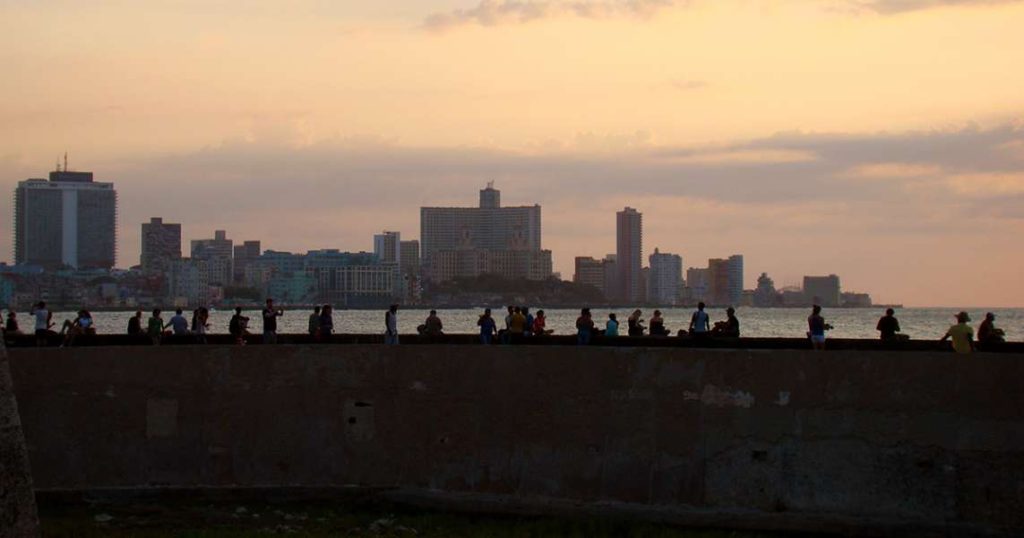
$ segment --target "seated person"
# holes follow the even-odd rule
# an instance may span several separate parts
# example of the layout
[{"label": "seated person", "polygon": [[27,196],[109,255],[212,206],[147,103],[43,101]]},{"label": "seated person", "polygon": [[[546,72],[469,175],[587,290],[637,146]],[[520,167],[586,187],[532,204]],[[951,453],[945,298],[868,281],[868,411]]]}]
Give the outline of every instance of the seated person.
[{"label": "seated person", "polygon": [[650,334],[653,336],[667,336],[669,332],[664,325],[664,320],[660,311],[661,310],[655,310],[650,322]]},{"label": "seated person", "polygon": [[726,311],[727,316],[726,320],[715,322],[714,326],[712,329],[711,334],[718,337],[737,338],[740,336],[740,327],[738,319],[735,315],[735,310],[730,306]]},{"label": "seated person", "polygon": [[1000,343],[1005,341],[1005,332],[1001,329],[994,326],[995,314],[991,312],[986,314],[985,318],[978,328],[978,341],[981,343]]},{"label": "seated person", "polygon": [[627,318],[628,336],[643,336],[646,329],[642,324],[643,320],[641,316],[642,315],[641,310],[637,309]]}]

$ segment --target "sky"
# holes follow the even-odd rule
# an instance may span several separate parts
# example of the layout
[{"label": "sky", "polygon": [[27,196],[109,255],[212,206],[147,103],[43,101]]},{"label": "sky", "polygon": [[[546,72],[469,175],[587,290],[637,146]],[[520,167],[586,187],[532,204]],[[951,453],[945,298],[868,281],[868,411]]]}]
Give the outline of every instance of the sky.
[{"label": "sky", "polygon": [[[780,286],[800,284],[803,275],[840,274],[844,290],[870,292],[876,301],[919,306],[1024,306],[1024,250],[1024,2],[953,0],[470,0],[114,1],[0,0],[0,184],[11,194],[19,180],[44,176],[66,150],[71,169],[94,171],[97,181],[114,181],[119,194],[118,266],[138,264],[140,224],[155,216],[183,224],[183,243],[223,228],[233,240],[261,239],[264,248],[303,252],[310,249],[372,250],[372,235],[388,229],[418,239],[420,206],[476,205],[479,190],[493,180],[505,205],[543,205],[543,247],[552,250],[556,271],[571,279],[574,256],[602,256],[615,251],[615,212],[630,205],[643,213],[645,257],[655,249],[682,255],[685,267],[705,267],[709,258],[744,254],[748,289],[764,271]],[[0,220],[0,260],[11,261],[11,200],[5,199]]]}]

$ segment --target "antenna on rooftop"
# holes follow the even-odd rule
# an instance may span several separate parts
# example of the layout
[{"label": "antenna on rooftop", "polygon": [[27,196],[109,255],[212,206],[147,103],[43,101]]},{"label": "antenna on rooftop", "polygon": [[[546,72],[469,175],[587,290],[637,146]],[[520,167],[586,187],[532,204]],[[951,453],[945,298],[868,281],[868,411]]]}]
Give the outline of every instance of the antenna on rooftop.
[{"label": "antenna on rooftop", "polygon": [[487,188],[489,189],[493,189],[494,187],[494,183],[496,183],[492,180],[487,183]]},{"label": "antenna on rooftop", "polygon": [[64,167],[63,171],[66,172],[68,171],[68,166],[67,162],[68,160],[67,151],[65,151],[64,156]]}]

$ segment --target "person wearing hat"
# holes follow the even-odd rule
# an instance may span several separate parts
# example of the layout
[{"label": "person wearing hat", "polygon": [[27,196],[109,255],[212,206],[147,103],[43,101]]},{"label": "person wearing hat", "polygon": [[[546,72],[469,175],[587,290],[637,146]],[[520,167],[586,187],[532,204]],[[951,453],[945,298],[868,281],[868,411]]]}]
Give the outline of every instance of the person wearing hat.
[{"label": "person wearing hat", "polygon": [[942,337],[941,342],[951,338],[953,349],[958,353],[971,353],[974,349],[974,332],[972,327],[967,323],[971,320],[966,312],[962,311],[955,316],[958,323],[950,327],[946,334]]}]

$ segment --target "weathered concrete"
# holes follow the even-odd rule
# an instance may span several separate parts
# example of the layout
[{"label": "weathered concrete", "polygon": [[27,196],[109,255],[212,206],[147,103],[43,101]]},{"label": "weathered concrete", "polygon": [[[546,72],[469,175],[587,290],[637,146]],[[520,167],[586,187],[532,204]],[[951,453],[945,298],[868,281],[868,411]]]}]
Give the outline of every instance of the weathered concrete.
[{"label": "weathered concrete", "polygon": [[0,341],[0,537],[26,537],[38,535],[38,523],[26,448],[9,368],[7,353],[2,341]]},{"label": "weathered concrete", "polygon": [[12,351],[12,364],[37,487],[49,489],[362,485],[466,499],[502,499],[510,505],[617,507],[663,515],[672,521],[815,530],[926,530],[957,534],[1024,533],[1024,356],[1016,354],[893,353],[889,352],[549,347],[355,346],[297,346],[28,349]]}]

